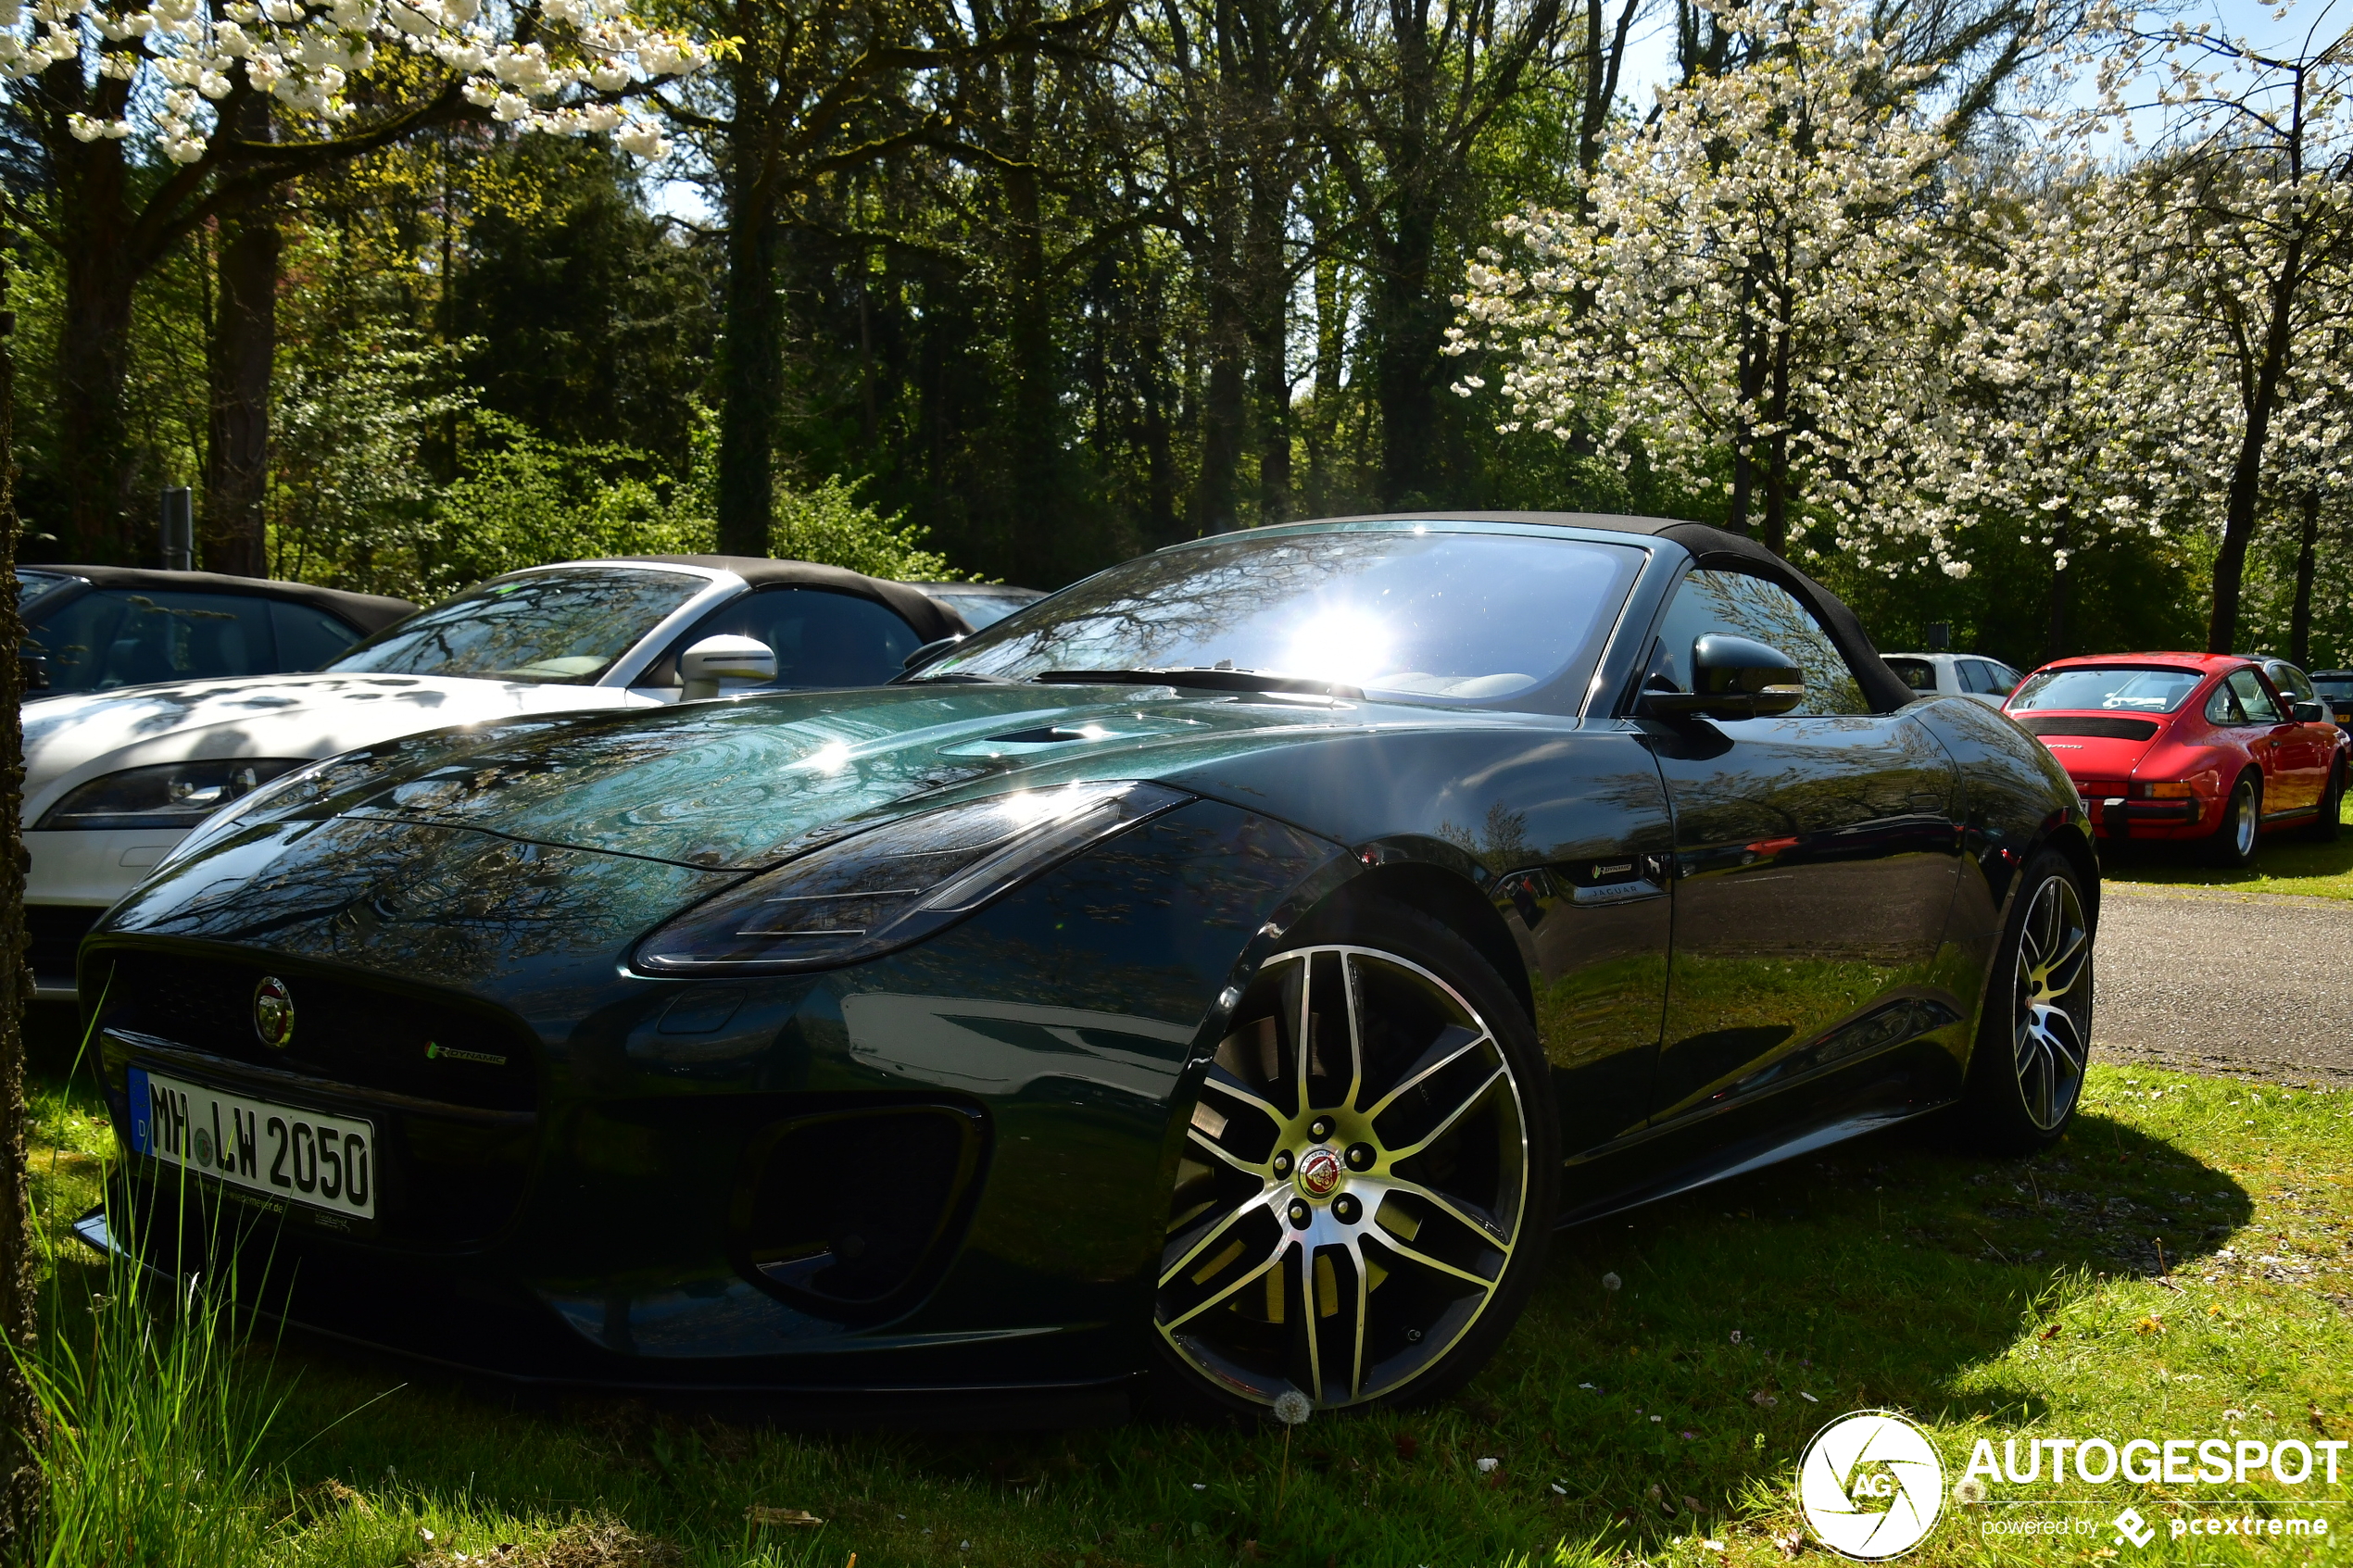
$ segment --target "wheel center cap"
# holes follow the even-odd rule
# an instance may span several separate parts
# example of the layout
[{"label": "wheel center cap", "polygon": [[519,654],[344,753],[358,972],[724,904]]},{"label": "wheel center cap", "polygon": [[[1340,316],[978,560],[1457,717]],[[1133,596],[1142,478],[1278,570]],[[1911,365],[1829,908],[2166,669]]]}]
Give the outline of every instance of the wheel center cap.
[{"label": "wheel center cap", "polygon": [[1318,1147],[1310,1150],[1301,1158],[1297,1176],[1298,1185],[1310,1196],[1318,1198],[1329,1196],[1340,1184],[1345,1168],[1340,1156],[1330,1148]]}]

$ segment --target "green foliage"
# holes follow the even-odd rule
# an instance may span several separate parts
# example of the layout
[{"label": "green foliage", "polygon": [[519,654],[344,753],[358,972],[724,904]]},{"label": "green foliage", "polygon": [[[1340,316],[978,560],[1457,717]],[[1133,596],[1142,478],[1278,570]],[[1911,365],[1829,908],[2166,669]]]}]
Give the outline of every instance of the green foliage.
[{"label": "green foliage", "polygon": [[[386,528],[350,536],[329,578],[428,601],[499,573],[555,561],[629,555],[708,553],[716,535],[711,503],[716,454],[715,423],[699,413],[684,477],[673,476],[648,453],[614,443],[571,443],[549,438],[502,414],[477,408],[468,412],[460,427],[459,477],[434,493],[422,524],[404,533]],[[836,565],[886,578],[939,580],[958,575],[944,557],[925,548],[922,529],[879,514],[858,499],[858,484],[829,477],[812,489],[780,489],[771,537],[772,555]]]},{"label": "green foliage", "polygon": [[434,489],[422,459],[422,450],[444,421],[470,406],[472,395],[452,386],[452,361],[467,345],[444,349],[413,332],[394,329],[371,344],[344,343],[333,354],[290,356],[275,377],[273,417],[274,457],[270,502],[271,574],[412,597],[424,584],[414,562],[432,546]]}]

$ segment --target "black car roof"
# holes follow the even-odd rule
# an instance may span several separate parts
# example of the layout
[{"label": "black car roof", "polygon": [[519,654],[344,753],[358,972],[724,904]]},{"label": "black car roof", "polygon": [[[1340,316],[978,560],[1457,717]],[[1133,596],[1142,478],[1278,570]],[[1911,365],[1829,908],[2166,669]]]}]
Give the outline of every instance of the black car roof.
[{"label": "black car roof", "polygon": [[734,573],[754,587],[796,586],[816,587],[869,598],[896,612],[926,642],[974,631],[960,614],[911,584],[883,580],[841,568],[805,561],[710,554],[620,556],[610,559],[661,564],[683,564]]},{"label": "black car roof", "polygon": [[1522,511],[1477,511],[1428,508],[1418,511],[1314,520],[1319,521],[1487,521],[1558,526],[1659,537],[1684,547],[1701,567],[1747,567],[1779,582],[1794,592],[1824,625],[1851,664],[1873,710],[1889,711],[1919,699],[1920,696],[1885,664],[1856,617],[1835,595],[1755,540],[1710,526],[1675,519],[1612,514]]},{"label": "black car roof", "polygon": [[272,598],[303,604],[328,613],[369,634],[412,613],[418,607],[403,599],[332,589],[301,583],[192,571],[184,571],[106,566],[28,564],[19,567],[21,574],[42,573],[82,580],[100,588],[218,593]]}]

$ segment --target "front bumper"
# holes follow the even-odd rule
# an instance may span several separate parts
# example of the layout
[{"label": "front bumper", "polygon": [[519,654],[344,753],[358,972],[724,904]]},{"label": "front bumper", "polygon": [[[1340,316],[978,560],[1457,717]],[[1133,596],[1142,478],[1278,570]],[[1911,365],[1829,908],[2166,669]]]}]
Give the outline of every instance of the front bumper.
[{"label": "front bumper", "polygon": [[[257,908],[234,942],[105,932],[84,950],[86,992],[112,974],[102,1035],[117,1126],[129,1138],[128,1070],[134,1064],[273,1103],[369,1120],[376,1128],[382,1211],[373,1235],[310,1223],[307,1211],[132,1157],[129,1211],[195,1217],[151,1232],[150,1252],[176,1269],[235,1264],[258,1310],[336,1338],[523,1382],[822,1399],[1040,1388],[1055,1398],[1122,1389],[1146,1360],[1152,1283],[1181,1129],[1175,1117],[1282,909],[1352,864],[1337,847],[1218,802],[1196,801],[1050,873],[920,947],[837,972],[732,980],[648,980],[623,968],[628,946],[524,951],[513,968],[468,973],[499,951],[450,945],[447,895],[396,905],[375,892],[307,923]],[[244,1015],[264,969],[290,988],[304,1034],[283,1053],[259,1047]],[[417,875],[450,889],[482,835],[385,826],[426,859]],[[488,1018],[513,1047],[469,1038],[455,1060],[425,1050],[461,1016]],[[506,1055],[521,1075],[497,1097],[465,1088],[482,1058]],[[584,866],[549,884],[574,891],[596,869]],[[905,1265],[896,1273],[858,1265],[877,1254]],[[595,856],[641,882],[648,868]]]}]

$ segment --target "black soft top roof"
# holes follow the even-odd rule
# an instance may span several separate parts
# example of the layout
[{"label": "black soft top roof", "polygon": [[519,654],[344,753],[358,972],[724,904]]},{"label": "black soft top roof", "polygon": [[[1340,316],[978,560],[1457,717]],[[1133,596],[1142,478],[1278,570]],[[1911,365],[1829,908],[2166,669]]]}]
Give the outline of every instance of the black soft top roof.
[{"label": "black soft top roof", "polygon": [[683,564],[735,573],[753,587],[800,586],[824,589],[871,599],[900,614],[925,643],[948,636],[969,633],[974,630],[954,609],[909,584],[875,578],[846,569],[805,561],[733,556],[695,554],[630,556],[607,558],[659,564]]},{"label": "black soft top roof", "polygon": [[1470,511],[1433,508],[1419,511],[1320,520],[1331,521],[1493,521],[1562,526],[1659,537],[1683,546],[1702,567],[1744,567],[1790,589],[1817,615],[1848,659],[1867,699],[1875,710],[1889,711],[1919,699],[1919,695],[1884,663],[1858,620],[1836,596],[1754,539],[1706,525],[1673,519],[1610,514],[1520,511]]},{"label": "black soft top roof", "polygon": [[268,597],[303,604],[325,612],[369,634],[412,613],[418,608],[407,600],[332,589],[301,583],[191,571],[185,571],[102,566],[20,563],[19,575],[41,573],[80,579],[100,588],[216,593]]}]

